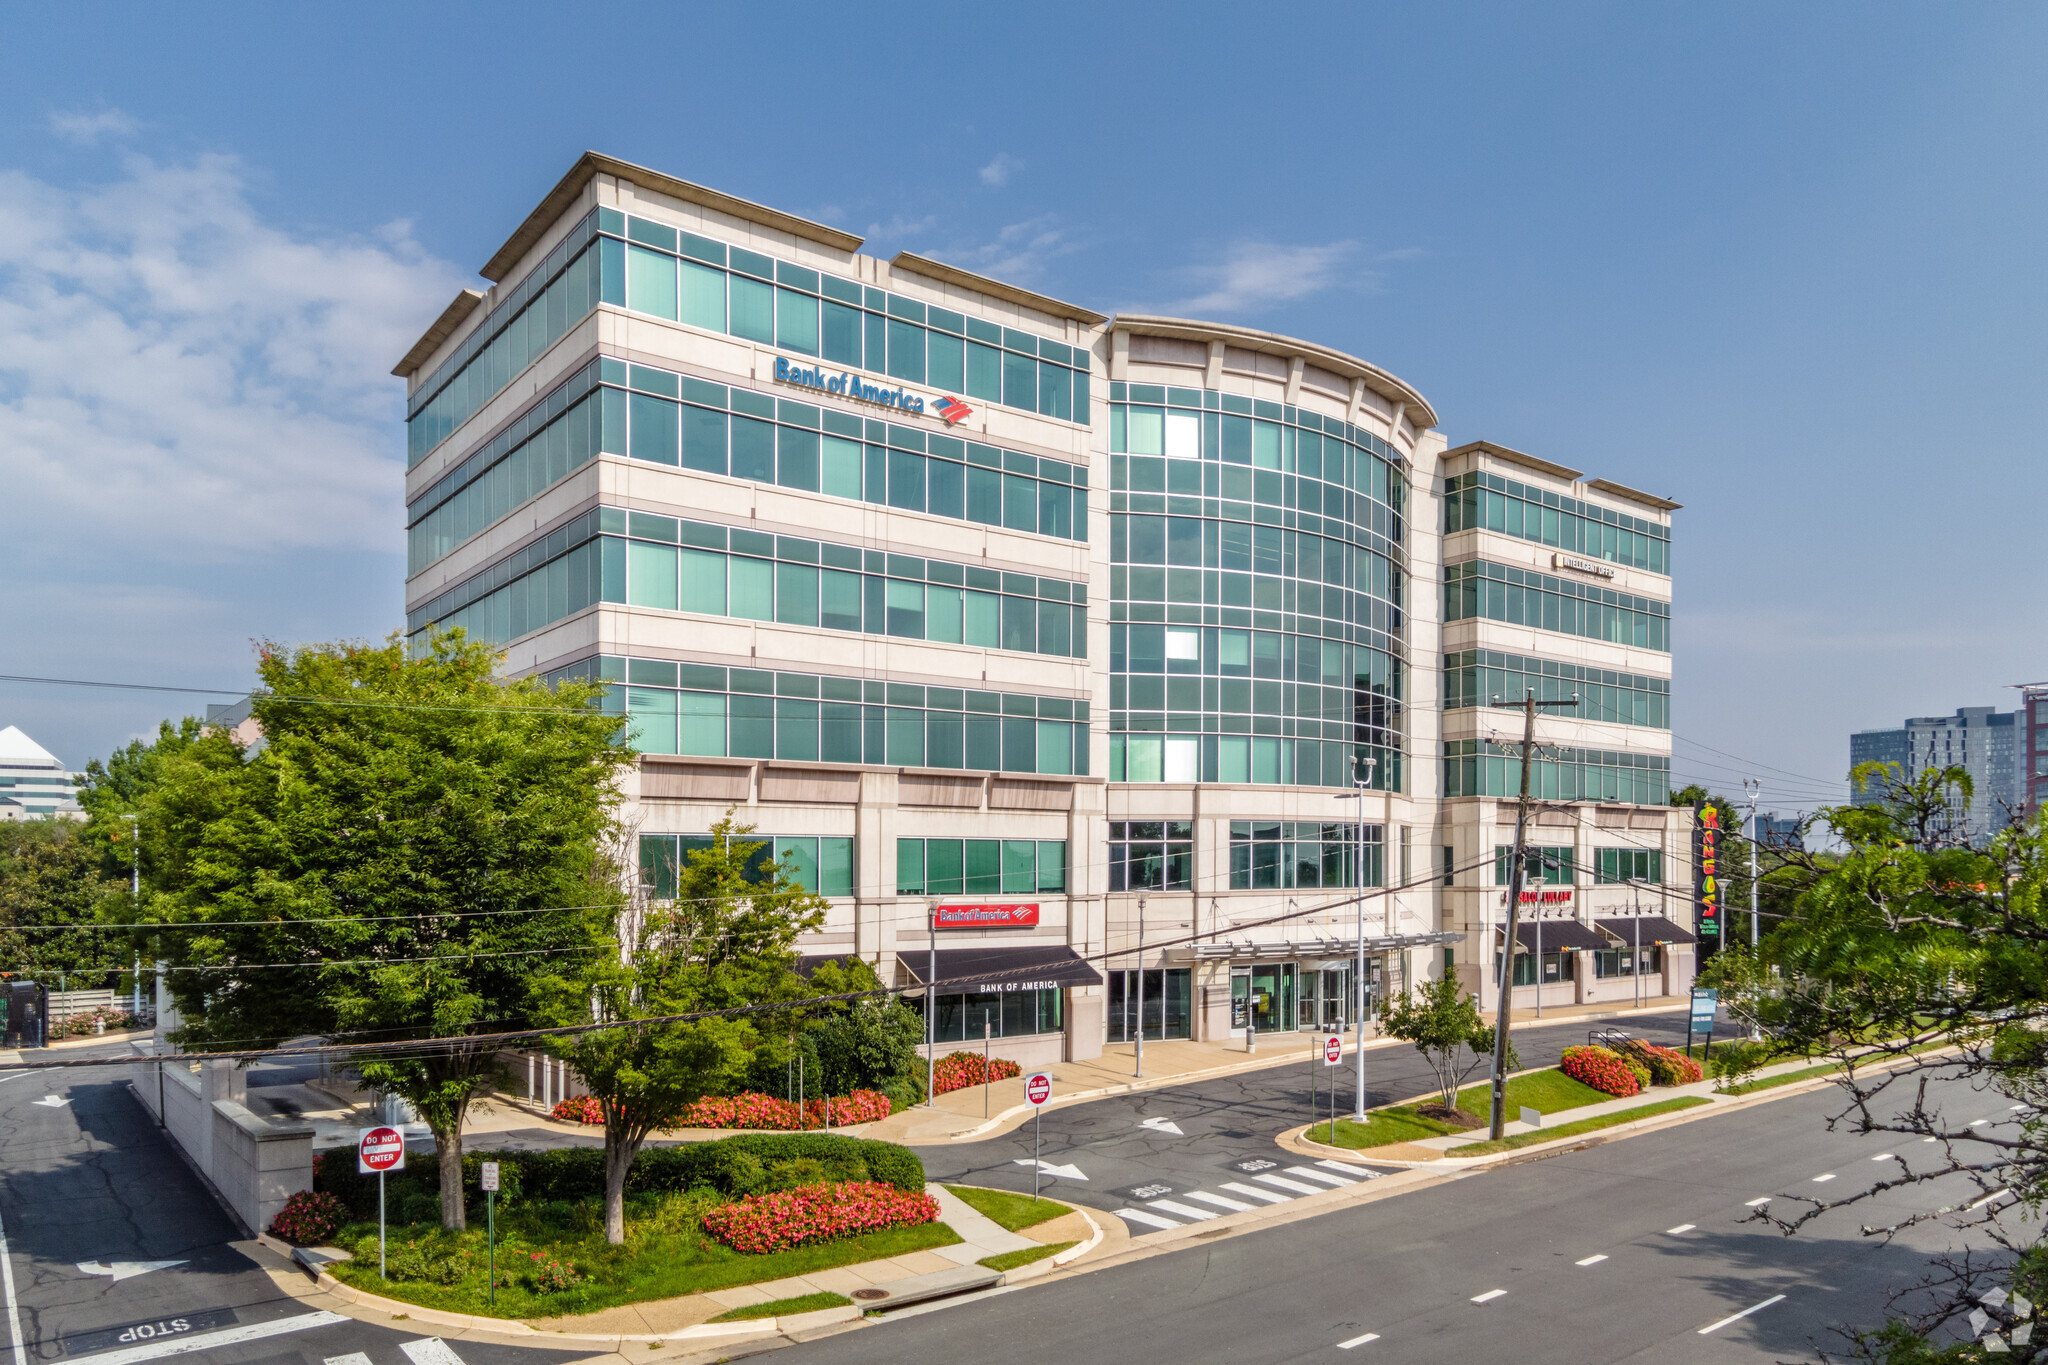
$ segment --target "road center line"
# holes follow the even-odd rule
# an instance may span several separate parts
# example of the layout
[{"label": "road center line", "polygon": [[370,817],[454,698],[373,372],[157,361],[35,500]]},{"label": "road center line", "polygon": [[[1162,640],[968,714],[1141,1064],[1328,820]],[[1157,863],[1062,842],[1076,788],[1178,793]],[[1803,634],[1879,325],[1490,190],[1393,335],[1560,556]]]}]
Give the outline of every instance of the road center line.
[{"label": "road center line", "polygon": [[1604,1261],[1608,1259],[1607,1254],[1596,1254],[1577,1261],[1576,1260],[1575,1265],[1583,1267],[1593,1265]]},{"label": "road center line", "polygon": [[1507,1291],[1502,1288],[1497,1288],[1472,1297],[1471,1302],[1481,1304],[1505,1295]]},{"label": "road center line", "polygon": [[1712,1333],[1722,1327],[1746,1317],[1783,1300],[1787,1296],[1778,1294],[1759,1303],[1698,1330],[1698,1334],[1703,1335]]},{"label": "road center line", "polygon": [[1832,1180],[1836,1178],[1835,1173],[1826,1173],[1821,1175],[1814,1177],[1812,1183],[1824,1183]]},{"label": "road center line", "polygon": [[1337,1348],[1349,1350],[1379,1339],[1379,1333],[1366,1333],[1359,1336],[1337,1344]]},{"label": "road center line", "polygon": [[1747,1202],[1744,1206],[1754,1208],[1771,1203],[1772,1196],[1764,1196]]},{"label": "road center line", "polygon": [[1695,1229],[1696,1225],[1689,1223],[1684,1223],[1666,1230],[1666,1235],[1679,1235]]},{"label": "road center line", "polygon": [[70,1365],[124,1365],[276,1336],[349,1321],[342,1315],[325,1310],[265,1323],[246,1325],[198,1335],[167,1338],[143,1345],[81,1357]]},{"label": "road center line", "polygon": [[1874,1155],[1869,1159],[1873,1162],[1880,1162],[1892,1159],[1893,1153],[1886,1152]]},{"label": "road center line", "polygon": [[19,1315],[15,1285],[11,1265],[11,1254],[5,1236],[4,1227],[0,1227],[0,1287],[4,1287],[4,1292],[15,1365],[28,1365]]}]

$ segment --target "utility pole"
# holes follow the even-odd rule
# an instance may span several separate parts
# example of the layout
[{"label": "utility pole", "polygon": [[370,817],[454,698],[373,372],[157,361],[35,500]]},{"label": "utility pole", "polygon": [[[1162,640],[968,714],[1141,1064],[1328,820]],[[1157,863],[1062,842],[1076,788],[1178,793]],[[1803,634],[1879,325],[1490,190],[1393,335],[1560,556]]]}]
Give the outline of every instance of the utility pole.
[{"label": "utility pole", "polygon": [[936,927],[940,902],[935,898],[928,903],[928,919],[930,938],[929,970],[926,992],[928,1080],[927,1093],[927,1107],[935,1107],[935,1065],[936,1049],[935,1024],[937,971],[936,954]]},{"label": "utility pole", "polygon": [[[1496,1035],[1492,1062],[1490,1140],[1499,1141],[1503,1136],[1505,1105],[1505,1058],[1510,1026],[1513,968],[1519,901],[1524,878],[1525,843],[1531,802],[1530,789],[1534,742],[1534,719],[1539,708],[1565,708],[1579,705],[1576,693],[1569,701],[1538,701],[1533,689],[1525,689],[1525,697],[1520,706],[1524,713],[1518,807],[1512,852],[1497,1005]],[[1541,961],[1537,961],[1538,999],[1541,991]],[[1497,696],[1492,704],[1501,705]]]},{"label": "utility pole", "polygon": [[1364,771],[1355,780],[1359,802],[1355,864],[1356,870],[1357,942],[1354,987],[1355,1015],[1354,1019],[1356,1080],[1354,1119],[1360,1123],[1366,1122],[1364,1028],[1368,987],[1366,959],[1365,900],[1366,876],[1366,793],[1372,784],[1376,772],[1377,758],[1373,755],[1365,755],[1354,760]]},{"label": "utility pole", "polygon": [[[131,909],[135,912],[130,918],[139,921],[139,815],[129,812],[121,818],[129,822],[131,845]],[[132,985],[132,1014],[139,1020],[141,1014],[140,963],[138,950],[134,957],[134,973]]]},{"label": "utility pole", "polygon": [[1750,892],[1750,944],[1753,954],[1758,950],[1760,933],[1758,912],[1760,857],[1764,841],[1757,837],[1756,809],[1761,787],[1760,779],[1744,778],[1743,783],[1747,798],[1750,843],[1747,855],[1751,863]]},{"label": "utility pole", "polygon": [[1142,1078],[1144,1029],[1143,1016],[1144,992],[1144,915],[1147,898],[1142,892],[1137,899],[1137,943],[1135,1053],[1134,1078]]}]

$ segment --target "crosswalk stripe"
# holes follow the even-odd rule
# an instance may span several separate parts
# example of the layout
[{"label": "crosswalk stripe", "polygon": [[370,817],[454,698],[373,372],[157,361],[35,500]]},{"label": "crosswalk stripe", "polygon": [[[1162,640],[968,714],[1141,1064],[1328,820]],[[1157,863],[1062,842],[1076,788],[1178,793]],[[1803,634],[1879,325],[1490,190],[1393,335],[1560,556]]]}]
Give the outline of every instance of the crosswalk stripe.
[{"label": "crosswalk stripe", "polygon": [[1148,1206],[1184,1218],[1196,1221],[1203,1221],[1219,1217],[1216,1213],[1167,1199],[1148,1201]]},{"label": "crosswalk stripe", "polygon": [[1312,1194],[1324,1192],[1322,1187],[1307,1184],[1268,1173],[1253,1176],[1257,1181],[1292,1191],[1297,1194]]},{"label": "crosswalk stripe", "polygon": [[1361,1178],[1369,1178],[1377,1173],[1352,1164],[1332,1159],[1323,1159],[1315,1163],[1320,1167]]},{"label": "crosswalk stripe", "polygon": [[1235,1193],[1256,1198],[1271,1204],[1290,1201],[1291,1196],[1285,1195],[1237,1182],[1225,1182],[1220,1187]]},{"label": "crosswalk stripe", "polygon": [[1354,1179],[1337,1176],[1325,1171],[1303,1166],[1287,1167],[1289,1174],[1326,1183],[1334,1187],[1341,1187],[1359,1183]]},{"label": "crosswalk stripe", "polygon": [[215,1332],[161,1339],[145,1344],[78,1358],[96,1365],[127,1365],[168,1356],[188,1354],[349,1321],[342,1315],[328,1311],[319,1311],[280,1320],[234,1327]]},{"label": "crosswalk stripe", "polygon": [[1188,1198],[1233,1211],[1249,1211],[1256,1206],[1203,1191],[1194,1191],[1187,1194]]},{"label": "crosswalk stripe", "polygon": [[1123,1208],[1115,1211],[1118,1216],[1130,1221],[1148,1225],[1158,1229],[1172,1229],[1183,1226],[1172,1220],[1131,1208]]},{"label": "crosswalk stripe", "polygon": [[441,1338],[423,1338],[401,1343],[400,1349],[414,1365],[465,1365],[460,1357]]},{"label": "crosswalk stripe", "polygon": [[372,1365],[367,1353],[355,1352],[337,1356],[324,1358],[323,1365]]}]

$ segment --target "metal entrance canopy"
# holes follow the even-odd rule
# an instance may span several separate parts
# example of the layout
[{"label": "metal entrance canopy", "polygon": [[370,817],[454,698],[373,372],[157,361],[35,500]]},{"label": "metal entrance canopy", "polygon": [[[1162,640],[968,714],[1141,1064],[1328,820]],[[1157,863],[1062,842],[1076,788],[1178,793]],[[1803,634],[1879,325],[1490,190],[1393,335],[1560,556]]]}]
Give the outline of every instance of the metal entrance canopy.
[{"label": "metal entrance canopy", "polygon": [[[1179,945],[1165,950],[1164,957],[1172,961],[1203,962],[1311,958],[1355,958],[1359,942],[1356,937],[1320,937],[1312,939],[1259,942],[1211,942]],[[1369,954],[1458,943],[1466,936],[1452,931],[1417,934],[1385,935],[1365,938],[1364,949]]]}]

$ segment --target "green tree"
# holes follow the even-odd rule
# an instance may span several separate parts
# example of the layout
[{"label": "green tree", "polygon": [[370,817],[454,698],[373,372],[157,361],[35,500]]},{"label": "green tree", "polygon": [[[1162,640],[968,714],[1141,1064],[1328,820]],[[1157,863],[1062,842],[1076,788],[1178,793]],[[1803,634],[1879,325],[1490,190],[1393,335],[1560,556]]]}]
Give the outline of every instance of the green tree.
[{"label": "green tree", "polygon": [[[1434,1072],[1444,1109],[1455,1109],[1458,1090],[1474,1072],[1490,1064],[1495,1041],[1494,1030],[1482,1020],[1475,997],[1461,992],[1455,978],[1445,977],[1425,984],[1410,994],[1393,996],[1385,1009],[1382,1025],[1390,1035],[1412,1043]],[[1519,1070],[1520,1061],[1511,1038],[1507,1044],[1506,1070]]]},{"label": "green tree", "polygon": [[496,1075],[494,1044],[407,1044],[521,1027],[529,1019],[531,980],[571,957],[597,954],[584,906],[611,896],[598,846],[619,801],[615,775],[630,756],[620,745],[618,721],[593,708],[599,684],[496,680],[496,652],[454,631],[415,656],[401,639],[300,648],[262,647],[254,712],[266,740],[253,758],[224,733],[205,730],[156,760],[158,772],[139,800],[152,878],[151,915],[206,929],[164,935],[171,993],[185,1020],[175,1040],[189,1046],[264,1044],[311,1032],[376,1045],[357,1065],[367,1083],[412,1102],[438,1143],[444,1226],[462,1228],[461,1128],[469,1103]]},{"label": "green tree", "polygon": [[822,1005],[822,1016],[806,1025],[805,1035],[820,1066],[819,1094],[843,1095],[860,1088],[888,1094],[900,1105],[914,1104],[923,1098],[925,1065],[922,1049],[925,1028],[922,1016],[895,998],[882,998],[880,980],[871,965],[853,956],[840,961],[821,964],[811,977],[810,988],[820,996],[874,991],[875,998]]},{"label": "green tree", "polygon": [[[1828,1210],[1885,1198],[1883,1217],[1865,1234],[1890,1238],[1922,1222],[1947,1222],[1964,1250],[1936,1257],[1921,1284],[1902,1286],[1890,1321],[1855,1338],[1854,1355],[1895,1364],[1999,1358],[2026,1365],[2048,1358],[2048,1343],[2033,1339],[2032,1304],[2048,1296],[2048,1256],[2037,1215],[2048,1189],[2048,835],[2040,825],[2005,830],[1981,849],[1963,843],[1955,803],[1970,797],[1967,775],[1955,769],[1925,772],[1910,783],[1873,766],[1857,774],[1883,784],[1880,803],[1823,812],[1847,851],[1833,861],[1805,860],[1809,881],[1790,916],[1764,941],[1762,959],[1732,982],[1781,1052],[1831,1054],[1844,1065],[1843,1106],[1830,1127],[1903,1138],[1869,1185],[1829,1200],[1785,1194],[1755,1215],[1791,1235]],[[1960,1180],[1974,1184],[1980,1197],[1898,1195],[1923,1183]],[[2013,1102],[2010,1121],[1970,1126],[1988,1090]],[[1950,1331],[1968,1319],[1969,1339],[1957,1344]]]},{"label": "green tree", "polygon": [[624,1243],[623,1192],[632,1163],[650,1133],[672,1126],[703,1096],[728,1092],[745,1073],[763,1026],[774,1029],[778,1012],[662,1023],[634,1023],[671,1015],[795,1001],[805,990],[794,970],[797,937],[822,925],[828,903],[795,881],[780,862],[748,864],[764,843],[745,839],[752,826],[738,824],[730,811],[713,827],[711,847],[691,852],[672,901],[618,900],[593,918],[597,951],[584,957],[580,970],[555,973],[539,985],[548,1016],[557,1025],[621,1025],[549,1039],[544,1046],[571,1064],[601,1108],[605,1129],[604,1219],[607,1242]]},{"label": "green tree", "polygon": [[95,921],[108,917],[102,908],[125,912],[130,908],[127,880],[103,876],[101,852],[78,822],[66,820],[42,819],[0,825],[0,960],[5,970],[35,978],[53,988],[95,986],[129,966],[129,935],[125,930],[95,928]]}]

